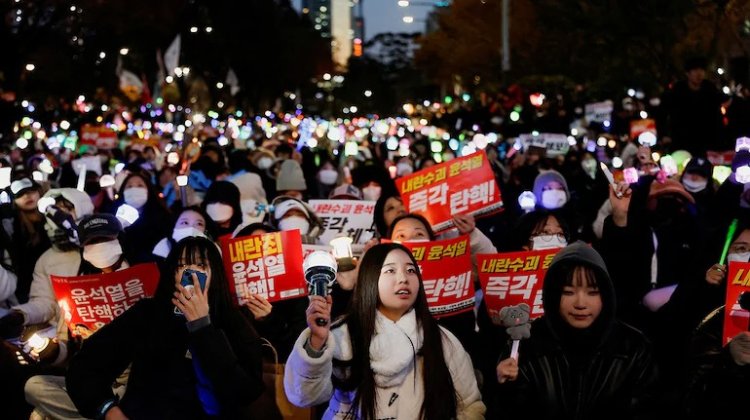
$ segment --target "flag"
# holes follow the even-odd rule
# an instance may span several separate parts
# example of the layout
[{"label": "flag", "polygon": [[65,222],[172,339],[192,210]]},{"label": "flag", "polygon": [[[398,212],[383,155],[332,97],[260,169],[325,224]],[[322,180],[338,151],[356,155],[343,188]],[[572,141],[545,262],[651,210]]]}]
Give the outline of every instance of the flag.
[{"label": "flag", "polygon": [[130,100],[135,101],[139,99],[141,95],[143,87],[143,83],[139,77],[133,73],[127,70],[122,70],[119,77],[120,81],[120,88],[126,95]]},{"label": "flag", "polygon": [[225,81],[228,86],[230,86],[230,92],[233,97],[240,89],[239,84],[239,82],[237,76],[233,69],[230,68],[227,74],[226,79]]},{"label": "flag", "polygon": [[174,40],[170,45],[166,51],[164,55],[164,62],[166,69],[166,73],[173,76],[175,68],[179,66],[179,61],[181,41],[181,36],[178,34]]},{"label": "flag", "polygon": [[123,69],[122,55],[118,55],[116,67],[115,72],[116,76],[119,77],[121,76]]},{"label": "flag", "polygon": [[161,51],[157,48],[156,58],[158,69],[154,84],[152,89],[154,98],[158,98],[162,96],[162,85],[165,81],[166,76],[164,63],[162,57]]}]

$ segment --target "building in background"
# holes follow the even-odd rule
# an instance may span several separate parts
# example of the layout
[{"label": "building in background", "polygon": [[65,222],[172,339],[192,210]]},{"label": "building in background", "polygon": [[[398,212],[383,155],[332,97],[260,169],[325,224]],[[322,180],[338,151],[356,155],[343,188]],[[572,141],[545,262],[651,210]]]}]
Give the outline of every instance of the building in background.
[{"label": "building in background", "polygon": [[345,71],[350,57],[363,55],[364,32],[364,19],[363,0],[302,0],[302,15],[308,15],[315,30],[319,32],[322,37],[330,41],[332,58],[334,63],[340,71]]}]

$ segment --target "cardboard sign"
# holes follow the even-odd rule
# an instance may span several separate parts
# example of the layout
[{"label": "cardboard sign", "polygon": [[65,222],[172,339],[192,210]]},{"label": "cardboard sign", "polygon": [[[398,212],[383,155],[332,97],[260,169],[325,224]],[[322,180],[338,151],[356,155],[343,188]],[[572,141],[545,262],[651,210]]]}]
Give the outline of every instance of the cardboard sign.
[{"label": "cardboard sign", "polygon": [[540,133],[536,135],[532,134],[522,134],[518,136],[524,146],[524,150],[528,150],[529,147],[533,146],[546,149],[546,154],[548,157],[552,157],[560,155],[565,155],[569,149],[569,143],[565,134],[553,133]]},{"label": "cardboard sign", "polygon": [[328,245],[330,241],[339,235],[344,234],[353,239],[353,243],[358,244],[364,244],[374,236],[375,228],[373,216],[375,204],[375,201],[347,200],[310,200],[309,203],[315,213],[322,219],[325,230],[318,240],[320,244]]},{"label": "cardboard sign", "polygon": [[127,269],[105,274],[97,274],[72,277],[50,276],[57,301],[62,310],[67,325],[73,335],[86,338],[124,312],[139,300],[145,297],[152,297],[155,293],[160,276],[159,269],[155,263],[137,265]]},{"label": "cardboard sign", "polygon": [[103,125],[95,125],[86,125],[82,126],[81,131],[80,144],[96,146],[97,148],[108,149],[112,149],[117,147],[118,138],[114,130]]},{"label": "cardboard sign", "polygon": [[501,210],[503,204],[500,190],[496,183],[494,174],[483,150],[469,155],[439,164],[407,176],[397,179],[397,186],[407,211],[423,215],[430,223],[434,231],[438,232],[451,228],[454,224],[451,218],[459,214],[470,214],[476,217],[492,214]]},{"label": "cardboard sign", "polygon": [[247,296],[251,293],[261,295],[271,302],[299,297],[306,295],[307,289],[302,268],[302,247],[300,231],[296,229],[288,231],[234,238],[221,238],[220,241],[226,274],[230,284],[230,289],[240,306],[247,302]]},{"label": "cardboard sign", "polygon": [[750,311],[744,309],[740,306],[739,301],[740,296],[744,293],[750,293],[750,263],[730,262],[727,280],[727,286],[726,303],[724,312],[724,324],[722,344],[725,345],[734,337],[739,333],[750,329]]},{"label": "cardboard sign", "polygon": [[436,317],[448,316],[472,310],[475,302],[475,293],[472,275],[472,265],[470,253],[470,240],[468,234],[456,238],[430,242],[404,242],[403,245],[410,249],[419,265],[431,314]]},{"label": "cardboard sign", "polygon": [[496,254],[481,254],[477,256],[478,273],[489,315],[493,322],[499,325],[499,313],[503,307],[527,303],[531,309],[531,320],[543,315],[542,300],[542,287],[547,270],[553,258],[560,249],[548,249],[550,250],[531,251]]},{"label": "cardboard sign", "polygon": [[607,101],[585,104],[585,118],[587,123],[593,123],[591,122],[602,123],[605,121],[610,121],[612,114],[614,108],[613,101],[609,100],[605,100]]},{"label": "cardboard sign", "polygon": [[630,126],[630,136],[632,140],[637,141],[641,133],[647,132],[651,132],[655,135],[657,135],[656,125],[656,121],[653,119],[639,119],[631,121]]}]

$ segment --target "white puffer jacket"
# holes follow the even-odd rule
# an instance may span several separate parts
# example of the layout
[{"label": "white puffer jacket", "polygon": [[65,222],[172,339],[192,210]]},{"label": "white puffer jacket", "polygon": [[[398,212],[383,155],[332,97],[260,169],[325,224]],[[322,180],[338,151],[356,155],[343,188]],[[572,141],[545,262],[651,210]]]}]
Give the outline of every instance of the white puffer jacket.
[{"label": "white puffer jacket", "polygon": [[[375,373],[377,404],[376,419],[418,419],[423,399],[423,369],[422,356],[414,356],[414,349],[421,348],[421,331],[416,331],[416,318],[412,310],[396,323],[377,313],[376,335],[370,348],[371,367]],[[333,388],[332,375],[342,379],[344,372],[333,368],[333,360],[346,361],[352,358],[351,344],[347,326],[343,325],[331,331],[321,357],[310,357],[304,347],[310,336],[309,327],[300,335],[286,364],[284,381],[285,391],[290,402],[303,408],[331,401],[323,419],[346,419],[356,393]],[[458,406],[457,419],[483,419],[486,408],[482,402],[471,360],[455,336],[441,327],[443,351],[456,390]],[[415,346],[409,345],[410,340]]]}]

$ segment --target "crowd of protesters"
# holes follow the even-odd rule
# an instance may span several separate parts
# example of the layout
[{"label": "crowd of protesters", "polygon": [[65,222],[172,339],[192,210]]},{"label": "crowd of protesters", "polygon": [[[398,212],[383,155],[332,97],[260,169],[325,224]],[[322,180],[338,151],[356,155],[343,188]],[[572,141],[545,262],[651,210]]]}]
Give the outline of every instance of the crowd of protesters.
[{"label": "crowd of protesters", "polygon": [[[710,152],[725,152],[727,101],[705,78],[702,62],[686,65],[686,78],[666,93],[659,117],[660,140],[655,144],[605,132],[608,124],[583,127],[562,155],[502,135],[468,148],[433,146],[452,136],[414,118],[317,122],[300,114],[243,118],[239,112],[222,121],[201,115],[157,124],[148,120],[150,106],[131,113],[119,109],[102,122],[119,134],[118,148],[66,143],[69,136],[29,121],[18,121],[12,141],[0,149],[0,168],[10,168],[10,178],[0,194],[0,336],[5,340],[0,350],[0,417],[12,419],[139,418],[283,418],[280,400],[308,409],[288,418],[445,419],[503,418],[514,415],[567,419],[701,418],[733,413],[750,381],[750,332],[742,332],[725,345],[721,339],[728,266],[719,257],[727,240],[727,262],[750,262],[750,140],[721,163]],[[271,303],[261,294],[251,294],[242,307],[231,298],[218,239],[299,229],[304,244],[320,245],[325,225],[307,201],[339,198],[374,201],[373,236],[352,272],[341,272],[328,297],[312,296]],[[543,286],[544,315],[532,322],[530,339],[521,341],[519,357],[511,356],[511,338],[489,318],[480,292],[475,310],[437,319],[430,314],[418,262],[400,242],[434,240],[468,234],[472,255],[563,248],[552,261]],[[453,214],[454,229],[437,233],[423,215],[409,212],[396,187],[396,180],[457,156],[486,152],[504,203],[503,212],[482,218]],[[110,273],[150,261],[158,264],[160,275],[157,291],[96,332],[69,331],[49,277]],[[283,387],[264,379],[264,365],[273,359],[263,350],[266,342],[285,366]],[[31,333],[53,330],[51,344],[33,358],[23,352]],[[611,183],[599,168],[600,162],[613,169],[634,168],[638,179]],[[661,159],[666,154],[690,156],[672,168]],[[187,269],[198,287],[187,288],[180,282]],[[138,213],[136,219],[123,217],[123,207]],[[714,176],[723,164],[729,176]],[[750,134],[733,125],[737,137]],[[202,286],[195,271],[206,275]]]}]

